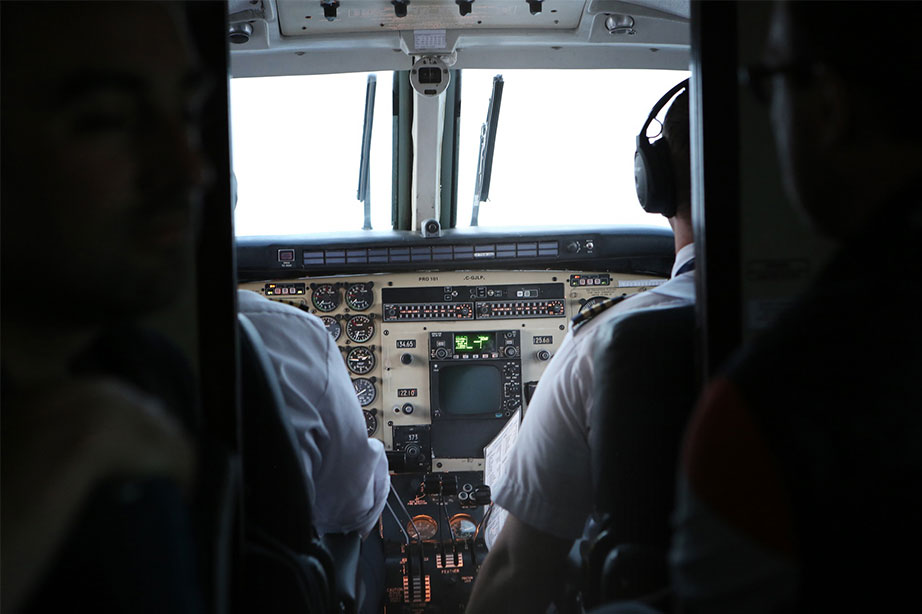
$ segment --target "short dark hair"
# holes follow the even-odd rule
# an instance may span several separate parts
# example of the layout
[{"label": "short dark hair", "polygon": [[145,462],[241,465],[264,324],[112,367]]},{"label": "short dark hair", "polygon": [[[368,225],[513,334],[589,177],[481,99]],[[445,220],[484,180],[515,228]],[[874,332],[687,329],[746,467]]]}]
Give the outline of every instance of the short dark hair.
[{"label": "short dark hair", "polygon": [[[806,62],[821,62],[840,76],[858,100],[862,102],[868,119],[878,118],[888,124],[892,114],[910,99],[910,83],[922,68],[922,47],[919,43],[918,29],[922,19],[922,2],[915,1],[843,2],[823,2],[799,0],[786,0],[780,3],[790,18],[793,58]],[[911,121],[888,133],[895,137],[922,138],[922,127],[918,122]]]},{"label": "short dark hair", "polygon": [[689,98],[687,89],[681,92],[672,102],[663,121],[663,138],[667,141],[672,161],[678,214],[690,214],[691,187],[690,174],[689,110]]}]

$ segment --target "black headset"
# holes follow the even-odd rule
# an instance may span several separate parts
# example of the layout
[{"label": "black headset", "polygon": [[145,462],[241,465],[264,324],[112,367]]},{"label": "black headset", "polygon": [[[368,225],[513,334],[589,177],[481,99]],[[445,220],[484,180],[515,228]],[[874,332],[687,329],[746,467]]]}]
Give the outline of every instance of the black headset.
[{"label": "black headset", "polygon": [[672,160],[668,144],[665,138],[661,138],[651,143],[646,134],[648,127],[662,109],[680,90],[687,89],[689,80],[685,79],[667,92],[654,106],[636,138],[636,147],[634,162],[635,185],[639,202],[646,212],[661,214],[668,218],[673,217],[676,212],[675,180]]}]

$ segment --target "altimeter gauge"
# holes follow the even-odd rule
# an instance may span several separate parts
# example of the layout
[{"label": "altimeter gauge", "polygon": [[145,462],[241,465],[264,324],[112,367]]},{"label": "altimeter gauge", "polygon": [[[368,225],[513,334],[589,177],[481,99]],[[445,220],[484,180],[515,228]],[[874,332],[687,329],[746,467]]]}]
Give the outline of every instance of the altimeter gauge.
[{"label": "altimeter gauge", "polygon": [[346,325],[346,333],[348,338],[357,343],[364,343],[370,340],[374,334],[375,330],[372,318],[366,315],[354,315],[347,320]]}]

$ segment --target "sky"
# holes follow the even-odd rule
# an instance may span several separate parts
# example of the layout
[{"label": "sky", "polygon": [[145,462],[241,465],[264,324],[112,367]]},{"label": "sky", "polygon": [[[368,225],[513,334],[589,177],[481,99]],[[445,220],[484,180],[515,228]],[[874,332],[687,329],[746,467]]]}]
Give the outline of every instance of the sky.
[{"label": "sky", "polygon": [[[480,206],[480,226],[636,224],[669,227],[664,217],[644,213],[634,191],[633,162],[636,135],[651,108],[664,92],[687,76],[683,71],[626,70],[466,70],[463,74],[461,132],[459,155],[458,226],[467,226],[470,221],[481,124],[485,118],[494,74],[502,74],[505,82],[496,143],[490,199]],[[362,229],[363,205],[356,198],[367,73],[235,79],[231,82],[233,164],[238,184],[237,235],[295,234]],[[391,193],[392,73],[377,73],[377,91],[371,153],[371,200],[373,229],[390,229]]]}]

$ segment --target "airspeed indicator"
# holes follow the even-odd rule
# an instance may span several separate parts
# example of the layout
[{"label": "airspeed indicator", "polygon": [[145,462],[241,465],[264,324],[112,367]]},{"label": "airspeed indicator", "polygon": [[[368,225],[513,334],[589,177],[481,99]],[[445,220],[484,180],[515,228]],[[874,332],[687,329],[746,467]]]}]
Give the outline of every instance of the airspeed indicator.
[{"label": "airspeed indicator", "polygon": [[340,297],[338,288],[332,284],[322,284],[316,285],[312,284],[311,289],[312,289],[311,300],[315,308],[322,312],[330,312],[336,309],[340,303]]},{"label": "airspeed indicator", "polygon": [[362,282],[349,285],[346,291],[346,302],[349,307],[357,311],[363,311],[369,308],[372,304],[374,300],[374,295],[372,290],[373,282]]}]

